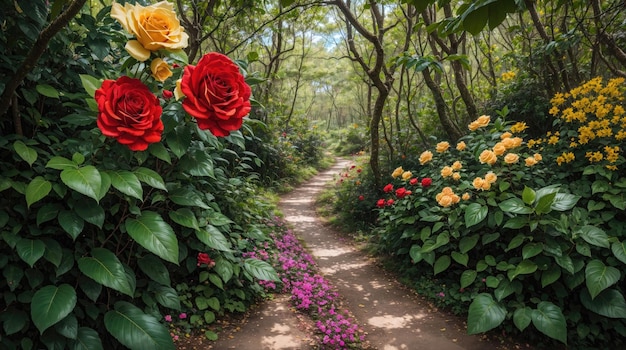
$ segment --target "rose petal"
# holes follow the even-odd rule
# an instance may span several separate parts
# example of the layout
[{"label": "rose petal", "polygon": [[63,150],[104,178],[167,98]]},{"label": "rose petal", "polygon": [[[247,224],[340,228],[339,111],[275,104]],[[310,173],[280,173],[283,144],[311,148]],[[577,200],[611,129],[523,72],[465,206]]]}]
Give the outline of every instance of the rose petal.
[{"label": "rose petal", "polygon": [[136,40],[131,40],[126,43],[125,48],[130,55],[134,58],[141,62],[145,61],[150,57],[151,51],[148,50],[144,48],[140,42]]}]

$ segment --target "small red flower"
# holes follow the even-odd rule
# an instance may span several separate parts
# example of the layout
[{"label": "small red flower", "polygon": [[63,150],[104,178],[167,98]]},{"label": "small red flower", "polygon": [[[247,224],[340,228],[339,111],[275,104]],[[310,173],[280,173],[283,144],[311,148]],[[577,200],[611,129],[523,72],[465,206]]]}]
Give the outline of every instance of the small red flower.
[{"label": "small red flower", "polygon": [[408,191],[403,187],[399,188],[398,188],[395,193],[398,198],[400,199],[405,197],[406,196],[411,194],[413,192],[409,191]]},{"label": "small red flower", "polygon": [[383,189],[383,190],[385,193],[389,193],[393,191],[393,185],[391,184],[387,184]]},{"label": "small red flower", "polygon": [[411,178],[409,182],[412,185],[417,185],[419,182],[418,178]]},{"label": "small red flower", "polygon": [[425,188],[429,187],[432,183],[432,179],[430,178],[423,178],[421,182],[422,187],[426,187]]},{"label": "small red flower", "polygon": [[206,265],[209,267],[213,267],[215,264],[215,262],[210,258],[208,254],[204,253],[198,253],[197,260],[197,266]]},{"label": "small red flower", "polygon": [[357,170],[357,173],[361,173],[362,171],[361,167],[360,169],[359,167]]},{"label": "small red flower", "polygon": [[180,67],[181,66],[176,63],[172,63],[172,68],[175,69]]},{"label": "small red flower", "polygon": [[387,199],[386,205],[389,206],[393,205],[395,201],[393,199],[389,199],[388,201]]},{"label": "small red flower", "polygon": [[163,90],[162,95],[163,98],[167,100],[171,99],[174,95],[172,91],[168,90]]},{"label": "small red flower", "polygon": [[377,207],[382,208],[385,206],[385,200],[383,199],[379,199],[376,204]]},{"label": "small red flower", "polygon": [[364,200],[364,196],[362,195],[361,195],[358,197],[360,201],[363,201]]}]

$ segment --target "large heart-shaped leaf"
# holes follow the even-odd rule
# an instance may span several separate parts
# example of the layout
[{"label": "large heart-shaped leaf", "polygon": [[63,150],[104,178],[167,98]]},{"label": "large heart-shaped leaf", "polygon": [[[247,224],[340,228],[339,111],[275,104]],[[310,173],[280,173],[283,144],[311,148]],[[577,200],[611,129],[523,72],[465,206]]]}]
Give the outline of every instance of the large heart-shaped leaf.
[{"label": "large heart-shaped leaf", "polygon": [[443,255],[438,258],[435,262],[433,266],[434,272],[435,275],[446,270],[450,265],[451,263],[451,259],[449,255]]},{"label": "large heart-shaped leaf", "polygon": [[581,303],[588,309],[600,315],[611,318],[617,318],[626,319],[626,302],[623,295],[616,289],[609,288],[604,290],[594,298],[592,299],[587,289],[582,289],[580,295]]},{"label": "large heart-shaped leaf", "polygon": [[33,149],[24,144],[23,142],[18,140],[14,142],[13,146],[17,154],[25,161],[31,166],[35,162],[37,158],[37,154],[36,150]]},{"label": "large heart-shaped leaf", "polygon": [[27,207],[30,207],[34,203],[46,197],[50,193],[52,186],[50,182],[46,180],[41,176],[37,176],[30,182],[26,189],[25,194],[26,199],[27,203]]},{"label": "large heart-shaped leaf", "polygon": [[219,229],[211,225],[207,225],[206,230],[201,229],[196,231],[196,235],[199,240],[211,248],[218,250],[225,251],[231,251],[231,244],[222,233]]},{"label": "large heart-shaped leaf", "polygon": [[115,309],[106,313],[104,317],[104,323],[107,331],[121,343],[128,348],[135,350],[153,350],[157,349],[162,350],[175,349],[173,341],[167,328],[156,318],[150,315],[146,314],[140,309],[130,303],[123,301],[118,301],[115,305]]},{"label": "large heart-shaped leaf", "polygon": [[68,233],[74,241],[82,231],[84,227],[84,220],[73,211],[64,210],[59,213],[57,218],[60,225],[64,231]]},{"label": "large heart-shaped leaf", "polygon": [[164,181],[160,175],[156,172],[150,169],[143,167],[139,167],[133,171],[134,174],[140,181],[145,183],[154,188],[160,189],[166,191],[167,191]]},{"label": "large heart-shaped leaf", "polygon": [[131,172],[123,170],[116,170],[107,172],[110,178],[112,186],[119,191],[131,197],[143,200],[143,190],[140,182],[137,176]]},{"label": "large heart-shaped leaf", "polygon": [[128,233],[135,241],[149,251],[167,261],[178,264],[178,241],[174,232],[170,225],[166,223],[158,213],[149,211],[144,211],[138,218],[130,218],[125,221],[125,226]]},{"label": "large heart-shaped leaf", "polygon": [[91,253],[91,257],[83,257],[78,260],[78,267],[82,273],[105,286],[116,290],[132,297],[135,292],[128,281],[124,267],[115,254],[107,249],[103,248],[94,248]]},{"label": "large heart-shaped leaf", "polygon": [[621,275],[618,269],[611,266],[607,266],[601,261],[596,259],[588,262],[585,271],[585,276],[587,289],[588,289],[592,299],[593,299],[605,289],[618,282]]},{"label": "large heart-shaped leaf", "polygon": [[520,331],[524,331],[525,328],[531,323],[532,317],[532,311],[533,310],[528,307],[521,307],[517,309],[516,309],[513,315],[513,321],[515,325]]},{"label": "large heart-shaped leaf", "polygon": [[565,344],[567,344],[567,327],[565,319],[560,308],[552,303],[545,301],[543,301],[538,304],[537,309],[533,310],[531,314],[532,323],[539,331],[552,338],[560,341]]},{"label": "large heart-shaped leaf", "polygon": [[596,246],[605,248],[609,248],[610,244],[608,235],[600,228],[594,226],[588,225],[584,225],[576,232],[588,243]]},{"label": "large heart-shaped leaf", "polygon": [[24,239],[20,239],[16,244],[15,248],[17,252],[21,259],[27,263],[31,267],[44,255],[45,251],[45,245],[43,241],[39,240]]},{"label": "large heart-shaped leaf", "polygon": [[73,168],[66,168],[61,173],[61,179],[65,185],[78,192],[96,200],[99,201],[99,196],[101,189],[101,174],[94,166],[88,165],[83,167],[75,169]]},{"label": "large heart-shaped leaf", "polygon": [[65,318],[74,308],[77,301],[77,297],[74,288],[67,284],[63,284],[59,286],[48,285],[35,292],[31,301],[31,318],[38,330],[42,333],[51,326]]},{"label": "large heart-shaped leaf", "polygon": [[477,276],[477,274],[476,270],[465,270],[462,274],[460,278],[460,284],[461,288],[464,288],[472,284],[475,280]]},{"label": "large heart-shaped leaf", "polygon": [[611,245],[611,249],[615,257],[621,261],[621,262],[626,264],[626,241],[622,242],[615,242]]},{"label": "large heart-shaped leaf", "polygon": [[467,320],[468,328],[468,334],[476,334],[488,331],[500,325],[505,320],[507,312],[505,307],[495,301],[491,295],[486,293],[481,293],[475,297],[470,306]]},{"label": "large heart-shaped leaf", "polygon": [[97,332],[91,328],[85,327],[79,327],[77,336],[75,340],[70,340],[71,350],[103,350],[102,342]]},{"label": "large heart-shaped leaf", "polygon": [[464,217],[466,226],[469,227],[473,226],[483,221],[487,216],[488,212],[488,208],[486,205],[482,205],[478,203],[472,203],[466,207]]},{"label": "large heart-shaped leaf", "polygon": [[278,275],[272,266],[266,262],[261,260],[255,259],[245,259],[243,267],[247,271],[256,279],[261,280],[279,281]]}]

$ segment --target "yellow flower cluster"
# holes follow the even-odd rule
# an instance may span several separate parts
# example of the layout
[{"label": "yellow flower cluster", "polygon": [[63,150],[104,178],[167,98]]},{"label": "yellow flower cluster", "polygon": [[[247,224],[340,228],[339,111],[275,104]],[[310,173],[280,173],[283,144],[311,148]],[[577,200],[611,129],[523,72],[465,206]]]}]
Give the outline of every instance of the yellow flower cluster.
[{"label": "yellow flower cluster", "polygon": [[[557,93],[551,100],[552,106],[549,113],[563,121],[564,127],[577,133],[569,141],[569,148],[581,148],[586,146],[587,150],[581,149],[580,157],[583,153],[586,159],[591,163],[605,162],[608,169],[616,170],[621,150],[618,146],[603,146],[612,141],[623,142],[626,138],[626,112],[624,106],[624,78],[613,78],[604,84],[601,77],[597,77],[565,93]],[[550,145],[558,145],[560,141],[558,132],[551,134],[547,134],[545,140],[530,140],[527,145],[533,147],[546,141]],[[558,165],[571,162],[576,158],[573,152],[563,152],[556,160]],[[597,139],[601,144],[594,143]]]},{"label": "yellow flower cluster", "polygon": [[452,177],[452,179],[456,181],[460,180],[461,176],[459,172],[458,172],[462,167],[462,165],[460,161],[456,161],[451,165],[453,166],[444,166],[441,171],[441,175],[443,178]]},{"label": "yellow flower cluster", "polygon": [[441,192],[436,195],[436,199],[439,205],[443,207],[449,207],[459,202],[461,198],[456,194],[453,192],[452,188],[448,187],[444,187]]},{"label": "yellow flower cluster", "polygon": [[419,158],[419,161],[422,166],[432,160],[433,156],[433,154],[432,152],[427,150],[427,151],[422,152],[422,153]]},{"label": "yellow flower cluster", "polygon": [[506,82],[510,81],[514,79],[516,75],[516,73],[512,71],[509,71],[502,73],[501,78],[502,82]]},{"label": "yellow flower cluster", "polygon": [[484,178],[478,177],[475,178],[472,183],[475,189],[483,191],[488,190],[492,187],[490,186],[497,181],[497,176],[496,174],[492,172],[488,172],[485,176]]},{"label": "yellow flower cluster", "polygon": [[436,151],[439,153],[443,153],[447,151],[449,149],[450,145],[448,142],[444,141],[443,142],[439,142],[436,146]]},{"label": "yellow flower cluster", "polygon": [[488,125],[490,121],[490,116],[484,115],[482,115],[474,121],[469,124],[468,126],[469,130],[474,131],[478,129],[479,128],[484,127]]},{"label": "yellow flower cluster", "polygon": [[397,167],[392,173],[391,175],[394,179],[402,175],[404,171],[402,167]]},{"label": "yellow flower cluster", "polygon": [[528,127],[525,122],[517,122],[517,123],[512,126],[511,125],[510,132],[513,133],[518,133],[522,132],[528,128]]}]

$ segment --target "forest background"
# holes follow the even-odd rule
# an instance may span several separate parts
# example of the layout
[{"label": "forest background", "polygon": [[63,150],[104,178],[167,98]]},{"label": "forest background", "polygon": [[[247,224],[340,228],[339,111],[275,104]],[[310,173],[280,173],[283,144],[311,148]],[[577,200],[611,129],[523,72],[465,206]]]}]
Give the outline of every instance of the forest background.
[{"label": "forest background", "polygon": [[[175,79],[149,85],[163,105],[164,142],[152,144],[146,151],[131,151],[104,137],[97,128],[93,94],[103,79],[142,73],[148,68],[129,58],[123,47],[130,37],[110,15],[111,1],[62,0],[50,1],[2,0],[0,70],[1,188],[2,192],[0,266],[3,272],[2,345],[25,348],[74,346],[140,348],[153,341],[167,349],[173,338],[161,320],[174,309],[193,316],[179,320],[185,330],[202,329],[212,338],[211,324],[226,312],[240,312],[267,292],[259,281],[278,279],[271,264],[250,254],[267,245],[273,208],[266,202],[270,192],[282,192],[324,163],[324,151],[360,156],[358,167],[346,173],[335,194],[338,222],[357,227],[377,253],[394,257],[393,268],[419,290],[468,317],[469,332],[480,333],[500,327],[508,332],[529,332],[541,342],[559,342],[583,348],[618,346],[626,334],[623,266],[626,262],[623,212],[626,207],[623,148],[625,135],[623,79],[626,75],[626,4],[622,1],[540,1],[522,0],[440,1],[171,1],[189,40],[186,49],[164,55],[176,75],[209,52],[221,52],[236,61],[252,90],[252,109],[242,128],[221,139],[201,130],[164,90],[174,91]],[[504,146],[497,143],[517,137],[523,144]],[[481,153],[491,149],[499,164]],[[420,189],[408,187],[419,174]],[[435,298],[446,285],[446,301]]]}]

